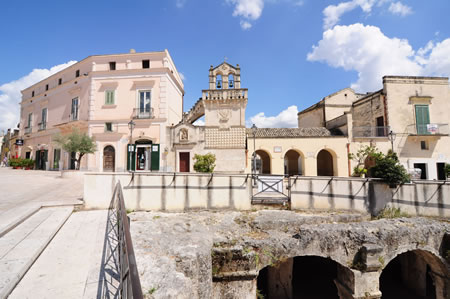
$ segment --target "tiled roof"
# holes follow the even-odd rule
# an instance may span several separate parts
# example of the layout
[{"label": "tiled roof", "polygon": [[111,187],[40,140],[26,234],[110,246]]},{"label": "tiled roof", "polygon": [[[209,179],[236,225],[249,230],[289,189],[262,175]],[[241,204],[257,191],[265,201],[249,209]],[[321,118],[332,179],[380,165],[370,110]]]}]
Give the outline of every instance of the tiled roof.
[{"label": "tiled roof", "polygon": [[[307,137],[321,137],[332,136],[329,130],[324,127],[312,127],[308,128],[256,128],[256,138],[286,138]],[[247,133],[249,137],[253,137],[253,133],[251,128],[247,128]]]}]

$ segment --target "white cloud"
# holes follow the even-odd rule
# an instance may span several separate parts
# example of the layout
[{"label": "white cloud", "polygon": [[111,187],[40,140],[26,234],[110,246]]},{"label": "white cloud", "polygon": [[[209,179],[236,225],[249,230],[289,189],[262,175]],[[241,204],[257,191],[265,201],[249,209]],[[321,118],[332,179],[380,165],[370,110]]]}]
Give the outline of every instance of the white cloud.
[{"label": "white cloud", "polygon": [[69,61],[69,62],[55,66],[49,69],[35,69],[27,75],[15,80],[4,84],[0,86],[0,130],[5,130],[8,128],[15,128],[19,121],[20,108],[19,104],[21,100],[21,93],[20,91],[69,66],[77,62],[75,61]]},{"label": "white cloud", "polygon": [[247,127],[251,127],[254,123],[258,128],[293,128],[298,127],[298,123],[297,118],[298,110],[297,106],[293,105],[282,111],[276,116],[265,116],[264,112],[261,112],[251,117],[246,123]]},{"label": "white cloud", "polygon": [[400,2],[394,2],[396,3],[391,3],[390,7],[389,5],[389,10],[392,14],[396,15],[405,16],[412,14],[412,10],[410,6],[405,5]]},{"label": "white cloud", "polygon": [[[331,28],[339,22],[342,15],[359,7],[366,13],[370,13],[373,7],[377,0],[351,0],[353,1],[342,2],[336,5],[330,5],[326,7],[323,11],[324,17],[324,29],[326,30]],[[384,2],[386,0],[380,0]]]},{"label": "white cloud", "polygon": [[201,118],[197,120],[192,124],[195,126],[205,126],[205,122],[204,119]]},{"label": "white cloud", "polygon": [[176,0],[176,7],[179,8],[183,8],[186,3],[187,0]]},{"label": "white cloud", "polygon": [[186,79],[185,75],[181,72],[178,72],[179,75],[182,81],[185,81]]},{"label": "white cloud", "polygon": [[385,75],[446,75],[450,75],[450,38],[435,45],[431,43],[415,52],[406,39],[390,38],[384,35],[378,27],[359,24],[353,24],[348,26],[337,26],[324,32],[323,37],[307,56],[307,60],[324,62],[333,67],[358,72],[358,80],[350,86],[359,91],[372,91],[381,88],[381,78]]},{"label": "white cloud", "polygon": [[252,26],[250,22],[257,20],[261,16],[264,6],[264,0],[226,0],[226,2],[234,6],[233,16],[241,18],[240,24],[242,29],[247,30]]}]

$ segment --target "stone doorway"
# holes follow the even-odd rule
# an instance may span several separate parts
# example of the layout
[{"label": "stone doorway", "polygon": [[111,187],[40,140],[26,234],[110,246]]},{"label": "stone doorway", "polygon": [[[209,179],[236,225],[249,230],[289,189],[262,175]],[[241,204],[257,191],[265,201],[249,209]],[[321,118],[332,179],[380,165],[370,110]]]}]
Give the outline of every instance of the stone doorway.
[{"label": "stone doorway", "polygon": [[180,172],[190,172],[190,153],[188,152],[180,152],[179,155],[180,160],[179,169]]},{"label": "stone doorway", "polygon": [[334,169],[333,165],[334,163],[332,154],[329,151],[325,150],[321,150],[317,156],[317,175],[320,176],[333,176],[334,174]]},{"label": "stone doorway", "polygon": [[103,171],[108,172],[114,172],[115,170],[115,150],[113,146],[107,146],[104,148],[103,157]]},{"label": "stone doorway", "polygon": [[285,175],[289,176],[296,175],[302,175],[302,158],[300,154],[295,150],[290,150],[288,151],[287,151],[284,157],[284,169]]}]

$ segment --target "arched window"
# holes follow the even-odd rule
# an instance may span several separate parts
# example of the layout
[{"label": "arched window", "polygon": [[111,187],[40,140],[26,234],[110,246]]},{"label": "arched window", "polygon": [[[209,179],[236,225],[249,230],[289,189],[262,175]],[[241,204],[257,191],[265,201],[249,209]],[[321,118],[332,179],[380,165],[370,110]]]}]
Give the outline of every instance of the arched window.
[{"label": "arched window", "polygon": [[228,77],[228,82],[229,88],[234,88],[234,76],[233,74],[229,74]]},{"label": "arched window", "polygon": [[216,88],[218,89],[222,89],[223,83],[222,79],[222,75],[217,75],[216,78]]}]

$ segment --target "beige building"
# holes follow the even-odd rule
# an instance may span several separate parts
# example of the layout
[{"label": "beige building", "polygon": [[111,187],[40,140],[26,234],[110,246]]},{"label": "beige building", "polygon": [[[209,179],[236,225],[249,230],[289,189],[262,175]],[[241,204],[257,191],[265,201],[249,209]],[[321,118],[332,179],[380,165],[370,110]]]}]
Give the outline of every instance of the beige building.
[{"label": "beige building", "polygon": [[[168,127],[179,122],[182,118],[183,96],[184,92],[182,80],[168,51],[137,53],[133,50],[126,54],[89,56],[83,60],[37,83],[22,91],[21,114],[20,128],[24,141],[21,156],[35,159],[37,169],[71,169],[75,168],[73,153],[66,153],[52,141],[56,133],[66,134],[76,128],[95,138],[97,146],[97,152],[83,157],[80,169],[95,171],[124,171],[132,168],[138,171],[160,171],[165,165],[165,150],[168,146],[167,131]],[[134,122],[131,141],[130,120]],[[131,147],[126,146],[131,143]]]},{"label": "beige building", "polygon": [[[449,130],[450,108],[450,94],[448,78],[420,77],[387,76],[383,78],[383,89],[373,93],[357,94],[349,87],[326,97],[314,105],[298,113],[299,129],[248,129],[248,148],[251,154],[256,148],[258,171],[262,173],[315,176],[319,175],[350,176],[356,164],[348,159],[348,153],[355,153],[362,145],[373,145],[385,153],[392,148],[398,155],[401,163],[410,171],[420,169],[422,179],[445,179],[444,164],[450,162],[450,145]],[[248,155],[246,172],[251,172],[251,155]]]}]

